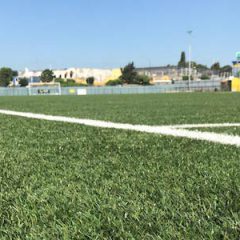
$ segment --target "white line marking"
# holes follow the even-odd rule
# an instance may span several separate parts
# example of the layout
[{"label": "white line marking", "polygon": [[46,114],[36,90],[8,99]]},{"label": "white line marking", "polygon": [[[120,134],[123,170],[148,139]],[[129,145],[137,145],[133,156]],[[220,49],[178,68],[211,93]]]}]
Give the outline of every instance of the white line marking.
[{"label": "white line marking", "polygon": [[[175,125],[172,127],[177,128],[184,129],[199,128],[216,128],[233,127],[240,127],[240,123],[217,123],[215,124],[191,124]],[[171,127],[170,125],[169,127]]]},{"label": "white line marking", "polygon": [[129,130],[141,132],[152,133],[164,135],[168,136],[181,137],[198,140],[202,140],[210,142],[218,143],[228,145],[232,145],[240,147],[240,136],[234,136],[230,135],[206,132],[195,131],[184,129],[188,127],[190,128],[202,126],[207,127],[240,126],[240,123],[236,123],[232,124],[231,123],[215,124],[208,124],[186,125],[159,126],[137,125],[127,124],[102,121],[87,119],[71,118],[73,117],[55,116],[42,114],[38,114],[25,112],[21,112],[6,110],[0,110],[0,114],[8,115],[13,116],[17,116],[27,118],[43,120],[52,121],[71,123],[74,123],[88,126],[104,128],[120,129],[125,130]]}]

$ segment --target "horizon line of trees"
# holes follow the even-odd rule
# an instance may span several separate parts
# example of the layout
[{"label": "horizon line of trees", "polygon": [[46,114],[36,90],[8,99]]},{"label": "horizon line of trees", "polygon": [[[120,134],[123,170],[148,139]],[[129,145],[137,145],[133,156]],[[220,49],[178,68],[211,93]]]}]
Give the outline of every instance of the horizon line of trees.
[{"label": "horizon line of trees", "polygon": [[[213,63],[209,68],[208,66],[203,64],[199,64],[193,61],[191,63],[191,67],[201,71],[208,71],[206,70],[213,71],[219,73],[228,73],[232,72],[232,67],[231,65],[227,65],[221,66],[219,62],[217,62]],[[186,55],[184,51],[181,53],[180,59],[177,66],[179,68],[187,68],[189,67],[189,63],[190,62],[186,61]]]},{"label": "horizon line of trees", "polygon": [[[149,76],[139,74],[136,70],[134,63],[135,62],[131,62],[121,69],[121,75],[118,79],[114,79],[107,82],[106,85],[117,85],[130,84],[145,85],[149,85],[151,80]],[[56,78],[53,71],[49,69],[45,69],[40,76],[40,80],[43,82],[50,82],[54,81],[58,82],[63,86],[80,86],[78,85],[90,86],[94,85],[95,80],[94,77],[88,77],[86,80],[86,84],[82,84],[76,83],[75,79],[70,79]],[[202,71],[212,71],[219,74],[224,73],[232,73],[232,66],[229,65],[221,66],[219,62],[214,63],[211,67],[191,61],[191,67],[197,70]],[[18,72],[7,67],[2,67],[0,70],[0,87],[5,87],[9,86],[11,82],[14,78],[18,76]],[[187,68],[189,67],[189,62],[186,61],[186,55],[184,51],[181,54],[180,60],[176,66],[172,65],[166,65],[170,67]],[[22,78],[18,80],[20,86],[24,87],[28,85],[28,78]],[[208,79],[206,76],[201,79]]]}]

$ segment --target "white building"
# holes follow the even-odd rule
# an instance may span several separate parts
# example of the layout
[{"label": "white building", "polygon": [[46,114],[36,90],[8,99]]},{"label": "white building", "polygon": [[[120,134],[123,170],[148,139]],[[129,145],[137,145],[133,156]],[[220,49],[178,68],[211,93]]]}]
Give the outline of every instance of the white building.
[{"label": "white building", "polygon": [[[95,79],[95,84],[97,85],[101,85],[105,83],[109,80],[113,80],[117,78],[121,75],[121,70],[119,69],[103,69],[83,68],[70,68],[66,69],[59,69],[53,70],[55,78],[69,79],[73,79],[77,82],[83,82],[89,77],[94,77]],[[30,71],[27,67],[24,71],[20,72],[18,77],[21,78],[27,78],[34,82],[40,81],[40,78],[42,71]]]}]

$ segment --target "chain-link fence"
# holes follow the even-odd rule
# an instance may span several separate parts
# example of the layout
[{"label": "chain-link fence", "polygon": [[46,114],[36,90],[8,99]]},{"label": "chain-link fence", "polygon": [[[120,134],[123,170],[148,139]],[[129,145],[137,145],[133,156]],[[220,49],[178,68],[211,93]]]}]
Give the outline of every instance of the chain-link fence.
[{"label": "chain-link fence", "polygon": [[[187,81],[177,81],[170,84],[165,84],[149,86],[138,86],[134,85],[130,86],[115,86],[93,87],[61,87],[61,95],[89,95],[112,94],[144,94],[157,93],[180,92],[186,92],[190,91],[194,92],[207,91],[221,91],[221,81],[217,80],[206,80],[204,81],[191,81],[190,83]],[[0,88],[0,96],[26,96],[30,95],[31,91],[27,88],[22,88],[17,87],[13,88]],[[57,95],[50,87],[45,87],[43,92],[42,86],[39,91],[35,89],[36,95]]]}]

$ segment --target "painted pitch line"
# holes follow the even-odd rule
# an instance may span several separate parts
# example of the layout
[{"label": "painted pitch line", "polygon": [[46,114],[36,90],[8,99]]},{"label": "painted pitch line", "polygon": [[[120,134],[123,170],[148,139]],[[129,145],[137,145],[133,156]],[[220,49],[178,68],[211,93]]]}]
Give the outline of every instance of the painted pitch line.
[{"label": "painted pitch line", "polygon": [[199,128],[216,128],[233,127],[240,127],[240,123],[218,123],[214,124],[188,124],[168,126],[168,127],[172,127],[180,129],[184,129]]},{"label": "painted pitch line", "polygon": [[[11,116],[15,116],[33,119],[52,121],[59,122],[72,123],[101,128],[106,128],[126,130],[149,133],[159,134],[168,136],[179,137],[187,138],[196,140],[200,140],[217,143],[228,145],[232,145],[240,147],[240,136],[234,136],[209,132],[205,132],[195,131],[185,129],[181,129],[181,126],[193,126],[197,127],[200,125],[194,125],[160,126],[137,125],[118,123],[87,119],[82,119],[69,117],[59,116],[55,116],[42,114],[38,114],[25,112],[21,112],[6,110],[0,110],[0,114],[8,115]],[[212,124],[206,125],[205,123],[204,127],[212,126]],[[218,124],[218,126],[222,126],[222,124]],[[223,126],[233,126],[231,125],[225,125]]]}]

